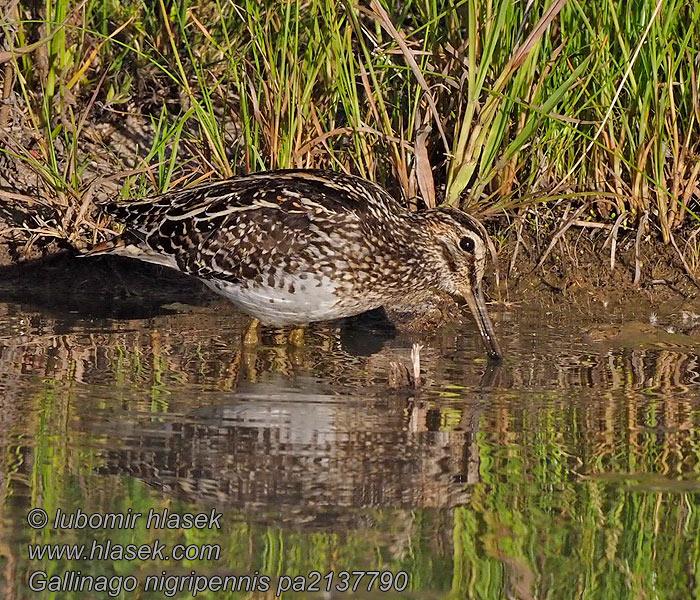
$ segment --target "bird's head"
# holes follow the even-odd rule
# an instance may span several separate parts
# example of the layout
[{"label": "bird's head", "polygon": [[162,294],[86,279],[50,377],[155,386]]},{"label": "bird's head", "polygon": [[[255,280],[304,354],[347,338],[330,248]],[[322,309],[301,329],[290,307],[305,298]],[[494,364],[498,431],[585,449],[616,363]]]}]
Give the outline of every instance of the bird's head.
[{"label": "bird's head", "polygon": [[444,207],[413,214],[419,215],[423,225],[421,229],[428,238],[429,256],[434,269],[436,286],[449,294],[463,298],[471,309],[490,358],[494,360],[501,360],[502,353],[495,335],[494,329],[486,308],[482,287],[482,280],[485,272],[489,251],[487,234],[484,228],[476,219],[457,209]]}]

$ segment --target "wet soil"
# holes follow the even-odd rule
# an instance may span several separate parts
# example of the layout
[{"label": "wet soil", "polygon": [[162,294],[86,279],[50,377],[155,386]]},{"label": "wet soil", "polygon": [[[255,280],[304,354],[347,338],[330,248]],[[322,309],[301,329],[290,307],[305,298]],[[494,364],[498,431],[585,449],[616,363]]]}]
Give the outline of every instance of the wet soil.
[{"label": "wet soil", "polygon": [[58,313],[76,311],[88,311],[96,316],[118,314],[137,314],[146,315],[160,310],[164,305],[178,302],[190,305],[207,306],[217,302],[217,298],[206,290],[199,281],[173,270],[120,257],[83,257],[71,250],[62,250],[45,258],[17,263],[0,268],[0,301],[30,304]]}]

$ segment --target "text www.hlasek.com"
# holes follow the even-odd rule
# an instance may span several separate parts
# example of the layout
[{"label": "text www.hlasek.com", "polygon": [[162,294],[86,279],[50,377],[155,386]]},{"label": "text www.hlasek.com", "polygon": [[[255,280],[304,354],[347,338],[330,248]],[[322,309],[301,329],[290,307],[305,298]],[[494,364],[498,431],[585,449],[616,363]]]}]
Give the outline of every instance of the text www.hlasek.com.
[{"label": "text www.hlasek.com", "polygon": [[149,544],[138,545],[134,544],[121,545],[115,544],[108,540],[102,543],[94,540],[89,545],[83,544],[28,544],[28,555],[30,560],[64,560],[107,561],[124,560],[131,561],[138,560],[142,561],[161,560],[219,560],[221,553],[221,546],[214,544],[194,544],[188,545],[180,544],[174,545],[168,554],[167,545],[156,540]]}]

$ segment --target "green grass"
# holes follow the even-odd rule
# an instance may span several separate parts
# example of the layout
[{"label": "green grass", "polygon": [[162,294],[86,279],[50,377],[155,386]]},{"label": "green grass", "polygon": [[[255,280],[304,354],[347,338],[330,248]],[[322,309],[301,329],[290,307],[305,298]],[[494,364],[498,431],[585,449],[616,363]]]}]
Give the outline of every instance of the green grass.
[{"label": "green grass", "polygon": [[[561,206],[586,206],[580,218],[628,232],[648,220],[659,239],[668,244],[676,231],[692,241],[686,249],[691,259],[697,252],[694,236],[700,169],[698,154],[700,103],[695,71],[700,40],[700,0],[670,0],[658,6],[649,2],[534,2],[531,11],[524,15],[525,2],[506,0],[407,1],[360,4],[349,1],[223,2],[90,0],[80,3],[62,0],[41,5],[21,1],[17,12],[5,16],[1,26],[13,55],[6,61],[6,81],[15,95],[4,125],[12,125],[0,150],[34,174],[39,189],[19,189],[57,209],[58,220],[35,234],[76,240],[93,238],[103,225],[90,206],[93,195],[118,180],[123,195],[145,194],[200,180],[274,168],[323,167],[356,173],[379,181],[413,207],[443,201],[489,216],[534,214],[548,223],[545,232],[556,229]],[[113,139],[95,134],[100,123],[122,124],[127,117],[144,128],[151,144],[135,143],[115,150]]]}]

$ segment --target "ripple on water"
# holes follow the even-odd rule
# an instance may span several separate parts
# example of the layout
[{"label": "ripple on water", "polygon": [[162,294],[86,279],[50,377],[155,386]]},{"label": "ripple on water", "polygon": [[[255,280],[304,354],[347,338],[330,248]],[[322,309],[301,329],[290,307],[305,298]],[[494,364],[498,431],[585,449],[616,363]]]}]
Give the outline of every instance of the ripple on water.
[{"label": "ripple on water", "polygon": [[[634,598],[648,572],[657,573],[656,585],[668,597],[687,597],[683,576],[697,575],[693,558],[700,550],[700,404],[697,349],[666,338],[645,342],[586,341],[581,333],[585,322],[542,324],[536,313],[523,310],[496,319],[507,359],[500,368],[488,367],[474,327],[431,334],[421,353],[422,391],[387,385],[392,363],[409,366],[412,338],[312,327],[302,348],[289,347],[273,332],[266,332],[261,347],[246,350],[239,344],[247,322],[229,311],[177,307],[138,319],[61,316],[8,304],[0,305],[0,403],[1,493],[8,511],[0,522],[0,545],[28,539],[21,517],[31,504],[113,511],[129,506],[144,508],[178,502],[181,507],[215,506],[228,514],[224,543],[235,551],[223,569],[269,568],[271,555],[294,569],[327,570],[337,563],[361,569],[379,565],[411,572],[414,597],[470,596],[496,599],[517,588],[522,597],[574,597],[581,592],[581,568],[597,581],[603,597]],[[14,557],[19,576],[29,568],[26,557]]]}]

